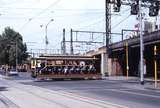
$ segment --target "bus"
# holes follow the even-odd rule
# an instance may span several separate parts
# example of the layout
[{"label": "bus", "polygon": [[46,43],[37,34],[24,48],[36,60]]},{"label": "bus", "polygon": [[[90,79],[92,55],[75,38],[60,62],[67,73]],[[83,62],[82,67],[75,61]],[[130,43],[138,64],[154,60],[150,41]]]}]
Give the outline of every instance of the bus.
[{"label": "bus", "polygon": [[43,79],[101,79],[100,66],[100,60],[94,56],[88,56],[70,55],[50,55],[46,56],[43,55],[36,58],[32,58],[31,60],[31,63],[32,77],[38,79],[42,80]]}]

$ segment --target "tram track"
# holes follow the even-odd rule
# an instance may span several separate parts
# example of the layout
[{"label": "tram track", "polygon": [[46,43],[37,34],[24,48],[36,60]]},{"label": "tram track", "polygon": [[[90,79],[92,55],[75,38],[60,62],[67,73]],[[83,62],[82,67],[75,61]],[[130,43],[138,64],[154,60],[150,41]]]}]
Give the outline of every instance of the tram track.
[{"label": "tram track", "polygon": [[[47,100],[47,101],[52,102],[64,108],[71,108],[67,106],[67,105],[59,103],[50,99],[46,98],[43,96],[38,95],[32,92],[29,92],[25,90],[25,92],[29,93],[37,97]],[[93,104],[102,108],[109,108],[111,107],[106,107],[102,105],[96,104],[92,102],[85,101],[80,99],[74,98],[74,100],[75,100],[87,103],[92,104]],[[73,97],[62,94],[59,95],[63,96],[68,97],[73,99]],[[121,107],[116,107],[119,108],[123,108]],[[83,97],[83,99],[84,99],[84,98]]]},{"label": "tram track", "polygon": [[5,96],[1,93],[0,94],[0,102],[2,102],[5,108],[20,108],[18,105],[12,102]]},{"label": "tram track", "polygon": [[[43,96],[38,95],[34,93],[23,88],[12,86],[10,83],[10,86],[16,89],[20,89],[24,91],[22,92],[25,92],[35,96],[36,97],[40,98],[49,102],[54,103],[62,108],[71,108],[63,104],[57,102],[53,100],[47,98]],[[16,108],[20,108],[22,107],[18,107]],[[8,107],[7,106],[7,108],[8,108]]]},{"label": "tram track", "polygon": [[[40,98],[44,100],[55,104],[63,108],[72,108],[68,105],[64,104],[63,103],[58,101],[58,102],[56,101],[52,98],[47,98],[49,97],[53,97],[57,95],[58,95],[65,98],[73,101],[85,103],[93,105],[97,107],[98,108],[128,108],[125,106],[120,105],[109,103],[111,102],[106,102],[94,99],[87,97],[82,96],[75,94],[62,91],[58,92],[57,91],[53,91],[39,87],[32,86],[28,85],[21,85],[20,83],[20,87],[18,84],[13,84],[13,82],[8,82],[8,84],[10,87],[14,87],[13,88],[22,90],[22,91],[30,94],[36,97]],[[33,92],[35,91],[31,91],[31,88],[34,89],[36,88],[39,93]],[[39,95],[39,94],[40,93],[44,93],[45,91],[46,96],[42,94],[43,95]]]},{"label": "tram track", "polygon": [[[74,99],[75,100],[87,103],[102,107],[103,108],[109,108],[111,107],[106,107],[106,105],[108,105],[112,106],[116,108],[128,108],[128,107],[121,105],[115,104],[108,102],[106,102],[102,101],[87,97],[78,95],[76,94],[63,91],[60,91],[60,93],[56,91],[51,91],[47,89],[45,89],[45,93],[46,92],[53,94],[57,94],[65,97]],[[31,91],[30,93],[32,93]],[[97,103],[94,103],[95,102]]]},{"label": "tram track", "polygon": [[[73,93],[63,91],[59,91],[62,92],[58,94],[64,96],[71,98],[74,98],[76,100],[85,102],[96,105],[102,104],[104,104],[99,106],[108,105],[113,106],[117,108],[129,108],[127,107],[122,105],[114,104],[110,102],[103,101],[94,99],[95,98],[91,98],[89,97],[83,96]],[[97,102],[98,104],[93,103],[93,102]]]}]

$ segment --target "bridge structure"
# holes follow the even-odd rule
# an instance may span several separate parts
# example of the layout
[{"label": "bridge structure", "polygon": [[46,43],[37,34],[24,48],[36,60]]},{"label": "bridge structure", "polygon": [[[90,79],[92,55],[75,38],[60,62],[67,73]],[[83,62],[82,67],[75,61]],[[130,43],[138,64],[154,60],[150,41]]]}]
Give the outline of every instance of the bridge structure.
[{"label": "bridge structure", "polygon": [[[110,44],[109,45],[109,49],[106,55],[106,47],[104,46],[95,51],[88,52],[88,54],[97,55],[101,60],[101,73],[105,74],[106,70],[109,72],[106,74],[111,75],[124,75],[124,77],[127,73],[127,69],[128,71],[128,75],[131,76],[139,76],[140,74],[140,69],[139,71],[140,65],[139,66],[140,60],[140,37],[138,36],[127,39],[123,40],[122,40],[118,42]],[[145,76],[150,76],[148,77],[154,76],[154,61],[157,60],[158,76],[160,76],[160,62],[159,58],[160,52],[160,30],[149,33],[145,33],[143,36],[144,44],[144,63],[146,70]],[[154,46],[158,47],[157,48],[157,54],[155,57],[154,52]],[[108,62],[106,65],[106,56],[108,55],[109,59],[108,58]],[[108,69],[106,69],[107,67]]]}]

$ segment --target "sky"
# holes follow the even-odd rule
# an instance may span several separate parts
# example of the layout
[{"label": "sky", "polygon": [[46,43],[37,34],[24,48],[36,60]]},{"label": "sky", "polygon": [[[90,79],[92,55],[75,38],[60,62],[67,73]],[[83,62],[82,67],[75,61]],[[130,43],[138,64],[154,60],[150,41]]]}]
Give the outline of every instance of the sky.
[{"label": "sky", "polygon": [[[48,49],[60,49],[60,44],[62,40],[62,32],[64,27],[66,30],[66,40],[69,40],[70,33],[70,29],[77,30],[93,31],[97,31],[104,32],[105,30],[105,0],[0,0],[0,33],[2,33],[5,27],[10,27],[20,33],[23,37],[24,42],[26,42],[28,47],[28,50],[33,49],[44,49],[45,47],[45,28],[48,22],[52,19],[54,19],[54,21],[50,22],[47,29],[49,42]],[[130,7],[124,7],[121,9],[121,13],[113,13],[112,11],[112,32],[117,32],[115,33],[121,32],[121,29],[124,28],[130,29],[134,29],[134,26],[137,22],[135,17],[129,15],[130,11]],[[118,40],[122,37],[114,36],[113,37],[112,41],[117,40]],[[82,37],[79,38],[85,39],[87,37]]]}]

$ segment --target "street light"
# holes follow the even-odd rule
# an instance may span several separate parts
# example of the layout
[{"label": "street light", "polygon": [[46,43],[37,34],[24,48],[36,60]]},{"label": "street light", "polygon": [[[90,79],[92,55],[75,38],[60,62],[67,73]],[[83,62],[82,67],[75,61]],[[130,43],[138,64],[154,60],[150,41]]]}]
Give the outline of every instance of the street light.
[{"label": "street light", "polygon": [[[49,20],[49,21],[45,27],[45,52],[47,55],[47,47],[49,43],[48,40],[47,33],[48,25],[53,21],[55,20],[53,19]],[[43,25],[40,25],[41,28]]]}]

